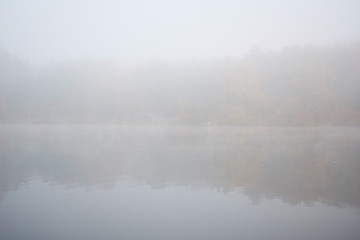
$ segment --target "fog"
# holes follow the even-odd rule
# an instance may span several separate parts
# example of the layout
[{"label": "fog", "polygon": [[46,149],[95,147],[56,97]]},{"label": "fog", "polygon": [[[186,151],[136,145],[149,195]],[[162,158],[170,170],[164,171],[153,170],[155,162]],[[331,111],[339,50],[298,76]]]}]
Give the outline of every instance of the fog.
[{"label": "fog", "polygon": [[125,66],[110,60],[79,60],[47,65],[38,71],[33,70],[29,65],[13,57],[3,49],[0,54],[2,68],[0,86],[0,121],[4,123],[60,124],[149,124],[232,125],[286,125],[295,126],[338,125],[358,125],[360,121],[360,80],[360,41],[326,47],[308,45],[304,47],[294,46],[277,51],[265,52],[255,48],[243,58],[231,58],[184,61],[153,61],[133,66]]},{"label": "fog", "polygon": [[360,28],[359,1],[266,1],[198,0],[168,1],[162,0],[102,1],[82,0],[44,1],[0,0],[0,239],[88,239],[327,239],[360,239]]},{"label": "fog", "polygon": [[147,1],[143,0],[123,1],[108,0],[100,1],[71,0],[55,1],[37,0],[33,1],[15,0],[1,0],[0,5],[0,41],[11,54],[38,66],[54,62],[59,63],[69,59],[76,60],[86,58],[110,58],[124,63],[148,61],[156,59],[167,60],[177,60],[219,58],[226,56],[241,57],[248,52],[250,48],[256,46],[266,51],[282,49],[287,46],[312,44],[323,45],[352,41],[360,38],[360,32],[358,25],[360,18],[358,11],[360,4],[355,0],[286,1],[282,0],[266,1],[261,0],[249,1],[224,0],[224,1],[200,0],[167,1],[163,0]]},{"label": "fog", "polygon": [[360,20],[357,10],[360,6],[358,1],[253,1],[246,2],[240,1],[106,1],[0,1],[0,121],[4,123],[50,123],[54,124],[93,123],[134,124],[132,123],[243,125],[356,125],[360,122],[359,106],[360,32],[357,24]]}]

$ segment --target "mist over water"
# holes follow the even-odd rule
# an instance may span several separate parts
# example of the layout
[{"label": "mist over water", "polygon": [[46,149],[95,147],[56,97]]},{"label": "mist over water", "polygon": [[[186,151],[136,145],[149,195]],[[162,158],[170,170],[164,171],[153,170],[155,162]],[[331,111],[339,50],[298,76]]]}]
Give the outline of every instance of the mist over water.
[{"label": "mist over water", "polygon": [[36,240],[43,239],[245,239],[360,239],[360,28],[359,1],[268,1],[196,0],[170,1],[160,0],[150,1],[80,0],[46,1],[0,0],[0,239]]},{"label": "mist over water", "polygon": [[6,195],[7,191],[18,187],[34,178],[44,179],[54,185],[62,184],[71,187],[100,188],[115,187],[117,181],[125,179],[133,180],[140,185],[149,185],[154,188],[165,188],[169,186],[185,186],[196,189],[210,188],[224,193],[241,190],[256,202],[264,198],[279,198],[291,204],[312,203],[318,201],[337,206],[360,206],[359,177],[358,171],[360,166],[358,145],[360,140],[359,128],[349,127],[231,127],[175,126],[151,126],[147,125],[131,126],[98,125],[64,126],[15,126],[2,127],[1,139],[2,177],[2,194]]},{"label": "mist over water", "polygon": [[[0,138],[1,145],[0,166],[0,237],[7,239],[59,239],[66,238],[95,239],[101,237],[106,239],[119,238],[181,239],[218,238],[237,239],[242,236],[249,238],[262,239],[265,233],[269,239],[284,239],[294,236],[300,239],[316,236],[321,239],[337,239],[345,235],[349,239],[356,239],[360,233],[357,227],[360,219],[360,168],[359,155],[360,132],[358,127],[230,127],[186,126],[120,126],[110,125],[52,126],[48,125],[24,126],[2,126]],[[16,224],[17,228],[10,228]]]}]

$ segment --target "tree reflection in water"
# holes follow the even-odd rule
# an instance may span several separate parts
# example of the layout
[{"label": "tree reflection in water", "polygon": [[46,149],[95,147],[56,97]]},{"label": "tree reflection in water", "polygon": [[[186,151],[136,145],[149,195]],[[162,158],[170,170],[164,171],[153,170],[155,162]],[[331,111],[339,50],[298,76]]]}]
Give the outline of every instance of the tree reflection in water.
[{"label": "tree reflection in water", "polygon": [[264,199],[278,198],[285,202],[292,204],[321,202],[335,206],[348,205],[360,207],[360,128],[322,127],[253,127],[149,126],[2,126],[0,133],[0,200],[8,190],[13,190],[33,178],[40,178],[49,183],[70,186],[83,186],[87,188],[106,188],[115,186],[116,182],[124,178],[135,180],[139,184],[151,185],[154,189],[170,186],[186,186],[192,189],[213,188],[223,192],[242,191],[256,203]]}]

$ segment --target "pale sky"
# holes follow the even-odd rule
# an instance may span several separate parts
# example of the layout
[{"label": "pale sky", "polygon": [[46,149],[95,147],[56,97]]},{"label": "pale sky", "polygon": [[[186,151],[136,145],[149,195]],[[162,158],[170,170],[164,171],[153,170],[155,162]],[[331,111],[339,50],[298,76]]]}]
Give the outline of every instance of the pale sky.
[{"label": "pale sky", "polygon": [[302,0],[298,1],[284,0],[254,0],[250,1],[232,0],[182,0],[178,1],[164,0],[98,0],[0,0],[0,43],[9,53],[33,64],[38,65],[70,59],[95,58],[112,58],[122,61],[146,61],[154,59],[165,59],[165,60],[221,57],[228,56],[240,57],[253,46],[257,46],[264,50],[276,50],[293,44],[302,45],[309,44],[326,45],[360,39],[360,0]]}]

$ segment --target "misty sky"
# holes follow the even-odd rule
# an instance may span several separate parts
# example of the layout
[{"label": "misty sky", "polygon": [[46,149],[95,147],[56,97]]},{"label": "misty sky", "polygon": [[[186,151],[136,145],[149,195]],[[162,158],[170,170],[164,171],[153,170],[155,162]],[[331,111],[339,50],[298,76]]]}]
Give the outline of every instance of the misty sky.
[{"label": "misty sky", "polygon": [[161,0],[103,0],[99,1],[85,0],[0,0],[0,44],[11,54],[34,64],[63,61],[67,59],[96,58],[112,58],[122,61],[137,61],[157,59],[167,60],[232,56],[241,56],[255,45],[265,50],[275,50],[290,45],[318,44],[325,45],[343,41],[360,40],[360,0],[304,0],[300,1],[282,0],[267,1],[263,0],[244,1],[238,0],[183,0],[179,1]]}]

